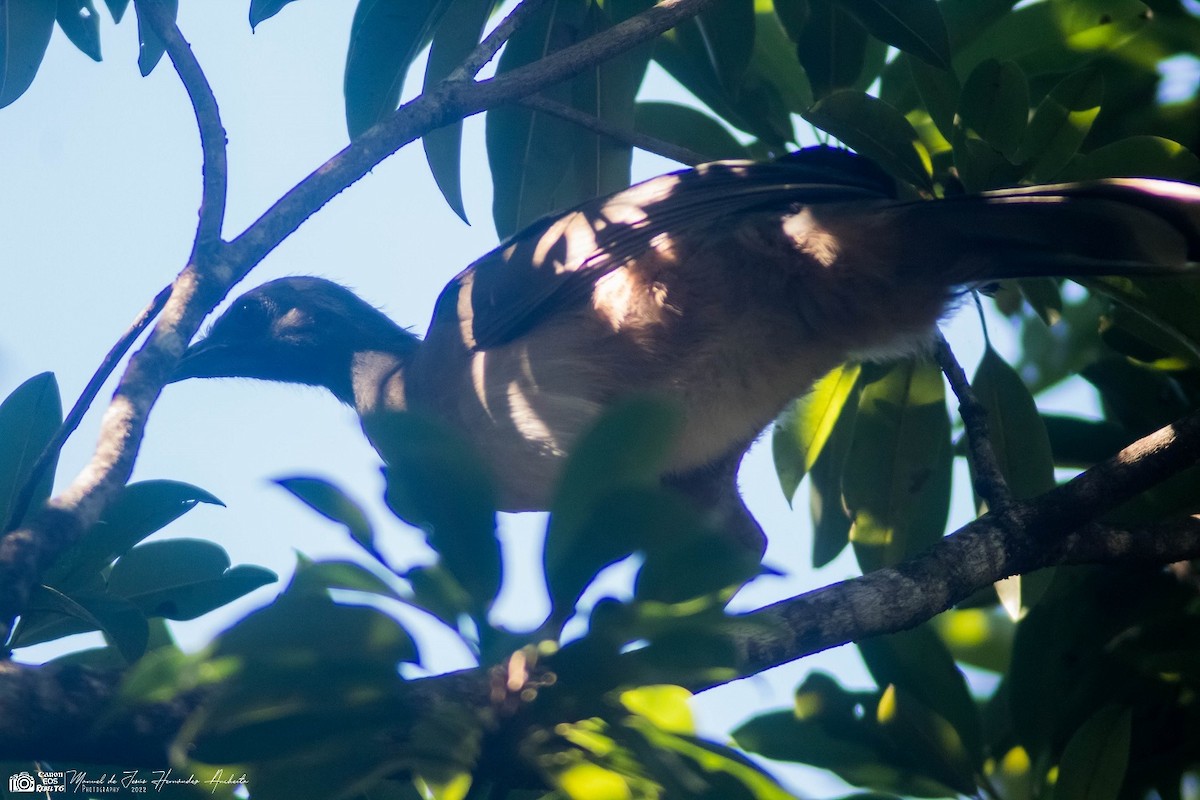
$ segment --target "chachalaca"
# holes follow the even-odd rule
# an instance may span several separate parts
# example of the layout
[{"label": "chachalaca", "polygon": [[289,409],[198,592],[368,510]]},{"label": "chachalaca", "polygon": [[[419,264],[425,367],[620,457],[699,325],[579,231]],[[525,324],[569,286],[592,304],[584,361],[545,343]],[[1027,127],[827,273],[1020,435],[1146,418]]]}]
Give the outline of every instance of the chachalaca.
[{"label": "chachalaca", "polygon": [[1173,273],[1200,259],[1200,188],[1166,180],[1124,179],[1023,187],[929,200],[899,198],[893,181],[870,161],[844,151],[815,147],[768,163],[717,162],[659,177],[535,222],[465,269],[443,289],[424,340],[408,332],[348,290],[327,280],[298,276],[272,281],[241,296],[187,352],[173,378],[239,376],[323,386],[358,412],[370,437],[373,416],[405,409],[429,412],[462,431],[493,470],[504,510],[544,510],[574,439],[608,406],[633,392],[661,393],[684,410],[683,432],[664,478],[716,514],[718,522],[759,550],[763,535],[736,492],[736,469],[746,448],[792,399],[806,392],[817,378],[846,359],[909,355],[926,344],[937,321],[964,287],[1014,277]]}]

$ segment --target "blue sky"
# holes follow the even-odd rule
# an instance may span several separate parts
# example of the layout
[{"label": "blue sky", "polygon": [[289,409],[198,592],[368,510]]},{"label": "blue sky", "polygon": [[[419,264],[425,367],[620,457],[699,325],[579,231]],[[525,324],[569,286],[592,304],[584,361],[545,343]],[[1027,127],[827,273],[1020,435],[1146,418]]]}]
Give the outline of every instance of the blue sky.
[{"label": "blue sky", "polygon": [[[199,195],[199,148],[191,107],[166,61],[147,78],[138,77],[134,14],[115,27],[102,7],[104,63],[92,63],[57,31],[31,91],[0,113],[0,263],[6,292],[0,298],[0,393],[5,394],[30,375],[49,369],[56,373],[68,406],[105,353],[145,303],[181,269],[190,247]],[[208,538],[227,548],[234,562],[262,564],[287,576],[297,551],[315,559],[353,553],[338,529],[309,512],[269,479],[299,474],[331,478],[366,505],[386,538],[386,550],[401,563],[422,557],[422,541],[383,510],[377,457],[362,437],[353,413],[323,391],[246,381],[195,381],[168,387],[152,415],[134,479],[168,478],[196,483],[224,500],[228,508],[199,507],[163,534]],[[245,2],[184,3],[180,24],[213,84],[229,139],[230,185],[226,238],[237,234],[286,190],[346,144],[341,97],[342,68],[353,3],[295,3],[250,34]],[[327,206],[254,270],[243,289],[285,274],[316,274],[348,284],[399,322],[423,333],[437,293],[450,276],[495,245],[481,118],[467,123],[464,162],[465,202],[473,226],[465,226],[442,201],[425,166],[420,145],[408,146]],[[752,607],[855,574],[853,562],[845,557],[817,573],[807,568],[810,544],[804,486],[794,512],[781,497],[768,454],[760,442],[741,474],[745,495],[772,539],[767,561],[789,575],[765,580],[738,598],[738,607]],[[707,694],[696,707],[709,731],[727,729],[755,708],[786,703],[803,672],[814,667],[833,672],[849,685],[870,685],[856,654],[843,648]],[[496,616],[511,625],[536,624],[546,608],[534,569],[540,517],[524,515],[503,520],[510,581]],[[270,599],[274,590],[262,590],[233,608],[173,628],[186,647],[197,648],[233,618]],[[59,487],[79,471],[94,444],[102,401],[63,451]],[[965,361],[977,360],[981,345],[973,313],[959,314],[948,333]],[[464,665],[462,651],[449,642],[426,649],[435,670]],[[660,73],[642,88],[645,99],[680,99],[684,94]],[[678,167],[660,157],[636,155],[635,180]],[[960,495],[953,515],[961,523],[970,515],[969,500]],[[1012,353],[1012,342],[993,324],[1001,351]],[[18,654],[29,660],[49,657],[44,648]]]}]

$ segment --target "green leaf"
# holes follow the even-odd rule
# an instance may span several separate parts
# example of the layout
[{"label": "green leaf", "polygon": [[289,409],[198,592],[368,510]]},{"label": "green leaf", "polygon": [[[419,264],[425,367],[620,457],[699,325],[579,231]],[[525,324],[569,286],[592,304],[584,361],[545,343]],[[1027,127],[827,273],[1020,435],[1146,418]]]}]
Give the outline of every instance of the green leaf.
[{"label": "green leaf", "polygon": [[908,67],[916,89],[930,116],[942,136],[949,140],[953,137],[955,116],[960,102],[961,90],[957,77],[952,71],[935,67],[915,57],[904,56],[900,57]]},{"label": "green leaf", "polygon": [[843,475],[843,494],[854,521],[850,537],[863,570],[896,564],[941,539],[948,512],[951,460],[950,426],[941,374],[932,363],[913,359],[896,364],[880,379],[863,387],[854,434]]},{"label": "green leaf", "polygon": [[736,92],[748,65],[754,48],[755,30],[755,0],[720,0],[700,13],[695,19],[714,69],[725,89],[730,92]]},{"label": "green leaf", "polygon": [[754,95],[767,85],[778,93],[789,112],[799,114],[813,104],[813,91],[807,76],[797,58],[797,51],[776,15],[769,10],[760,10],[755,16],[754,50],[743,82],[742,91]]},{"label": "green leaf", "polygon": [[1050,443],[1055,465],[1060,467],[1086,469],[1103,460],[1109,458],[1134,440],[1131,434],[1122,426],[1110,421],[1089,420],[1054,414],[1044,414],[1042,418]]},{"label": "green leaf", "polygon": [[[958,74],[967,74],[983,61],[991,58],[1013,60],[1028,75],[1061,75],[1081,68],[1100,55],[1121,47],[1146,26],[1150,19],[1146,6],[1139,0],[1053,0],[1049,2],[1031,3],[1001,16],[970,42],[956,50],[954,64]],[[984,17],[991,17],[991,11],[1003,11],[1003,3],[992,7]]]},{"label": "green leaf", "polygon": [[931,167],[929,156],[912,125],[893,107],[863,92],[845,90],[829,95],[813,106],[805,116],[808,121],[828,132],[861,154],[877,162],[895,176],[922,188],[932,190]]},{"label": "green leaf", "polygon": [[1155,177],[1189,181],[1200,179],[1200,160],[1189,150],[1176,142],[1156,136],[1132,136],[1111,143],[1073,159],[1057,177],[1061,180],[1087,180],[1110,177]]},{"label": "green leaf", "polygon": [[90,579],[119,556],[147,537],[181,516],[201,502],[224,506],[220,500],[199,487],[184,483],[164,480],[151,480],[127,485],[105,511],[101,519],[78,543],[59,558],[47,573],[46,581],[60,588],[68,588]]},{"label": "green leaf", "polygon": [[853,393],[861,371],[861,364],[848,363],[836,368],[815,383],[810,392],[794,403],[775,424],[772,443],[775,466],[785,496],[790,502],[803,477],[813,466],[826,444]]},{"label": "green leaf", "polygon": [[0,0],[0,108],[7,106],[20,97],[30,86],[42,61],[52,33],[57,10],[57,0]]},{"label": "green leaf", "polygon": [[116,561],[109,576],[108,589],[111,594],[129,600],[147,615],[177,620],[191,620],[227,604],[254,590],[277,580],[277,576],[269,570],[251,565],[232,567],[224,549],[208,541],[189,539],[172,539],[142,544],[134,548]]},{"label": "green leaf", "polygon": [[956,660],[983,669],[998,673],[1006,673],[1011,659],[1012,642],[1016,626],[1011,617],[994,606],[990,608],[977,608],[953,609],[934,617],[931,623]]},{"label": "green leaf", "polygon": [[739,159],[748,157],[747,151],[727,129],[712,117],[692,107],[664,102],[643,102],[636,105],[635,130],[640,133],[687,148],[701,155],[707,160]]},{"label": "green leaf", "polygon": [[339,604],[323,593],[285,591],[273,604],[252,613],[220,636],[215,644],[213,659],[234,656],[250,667],[273,668],[292,673],[297,681],[304,681],[306,667],[320,665],[322,674],[306,676],[313,686],[328,680],[330,689],[360,680],[396,680],[396,664],[418,661],[418,651],[410,635],[391,617],[372,607]]},{"label": "green leaf", "polygon": [[566,563],[562,555],[575,550],[580,530],[597,506],[616,490],[631,486],[653,486],[664,469],[682,424],[681,416],[674,406],[654,398],[640,397],[624,401],[603,414],[577,442],[563,470],[554,498],[546,545],[546,564],[551,565]]},{"label": "green leaf", "polygon": [[866,29],[839,4],[823,0],[812,0],[809,5],[808,18],[797,39],[797,55],[817,98],[824,98],[838,90],[854,87],[864,69],[868,35]]},{"label": "green leaf", "polygon": [[[683,23],[660,37],[655,44],[654,58],[674,78],[727,123],[760,139],[770,150],[781,151],[795,136],[790,117],[790,102],[794,102],[798,93],[804,93],[803,87],[788,86],[786,94],[777,86],[777,81],[791,81],[788,76],[800,70],[789,69],[763,74],[769,62],[773,64],[775,55],[768,27],[761,27],[756,30],[756,51],[738,92],[731,94],[723,86],[710,61],[706,45],[694,19]],[[769,37],[759,51],[759,33]]]},{"label": "green leaf", "polygon": [[40,586],[33,592],[9,647],[22,647],[54,640],[68,635],[97,630],[102,631],[118,649],[127,662],[136,661],[145,651],[149,636],[148,624],[145,615],[131,603],[121,598],[99,593],[82,593],[69,596],[50,587]]},{"label": "green leaf", "polygon": [[1063,301],[1058,281],[1052,277],[1017,279],[1016,284],[1026,301],[1044,323],[1048,326],[1053,326],[1062,319]]},{"label": "green leaf", "polygon": [[[634,550],[639,544],[631,527],[640,518],[639,507],[649,503],[669,503],[669,500],[652,500],[630,489],[655,488],[683,422],[675,407],[652,398],[634,398],[621,403],[606,413],[578,440],[563,470],[553,503],[544,552],[545,571],[556,613],[564,622],[582,590],[601,569]],[[606,536],[595,528],[599,515],[616,515],[625,522]],[[664,522],[681,519],[669,510],[655,515]]]},{"label": "green leaf", "polygon": [[337,487],[326,481],[313,477],[293,477],[278,479],[274,481],[327,519],[344,525],[352,540],[369,553],[377,555],[374,539],[375,533],[363,509]]},{"label": "green leaf", "polygon": [[789,39],[794,43],[798,41],[802,30],[809,17],[810,11],[809,0],[774,0],[772,8]]},{"label": "green leaf", "polygon": [[1050,443],[1033,397],[1017,372],[989,347],[985,351],[972,383],[974,392],[986,411],[989,438],[1001,472],[1016,500],[1026,500],[1052,489],[1055,485]]},{"label": "green leaf", "polygon": [[903,632],[871,638],[857,643],[866,665],[877,685],[883,688],[894,685],[949,723],[960,740],[971,765],[977,768],[983,767],[984,747],[980,717],[965,680],[946,646],[929,625],[924,625]]},{"label": "green leaf", "polygon": [[962,89],[958,113],[958,126],[962,135],[983,140],[1006,158],[1012,161],[1025,135],[1029,110],[1029,90],[1024,74],[1014,62],[989,59],[978,65],[970,74]]},{"label": "green leaf", "polygon": [[1085,722],[1069,741],[1060,762],[1058,779],[1054,789],[1054,797],[1059,800],[1118,800],[1130,755],[1132,709],[1109,705],[1103,708]]},{"label": "green leaf", "polygon": [[[904,749],[915,773],[928,781],[950,787],[955,794],[970,795],[976,790],[975,776],[979,761],[966,752],[958,731],[942,717],[904,689],[893,685],[887,687],[880,698],[876,713],[882,733],[898,747]],[[878,786],[900,792],[908,788],[901,784]],[[936,795],[949,794],[943,790]]]},{"label": "green leaf", "polygon": [[[560,205],[558,199],[569,177],[575,152],[574,141],[580,131],[563,120],[514,105],[506,105],[489,110],[486,116],[486,138],[488,159],[493,181],[493,219],[501,240],[546,214],[585,200],[575,196],[572,204],[564,194]],[[587,0],[550,0],[528,18],[507,43],[499,61],[496,74],[501,75],[542,58],[552,50],[574,43],[583,27],[588,6]],[[541,93],[546,98],[571,106],[571,86],[564,82],[548,88]]]},{"label": "green leaf", "polygon": [[1055,177],[1077,152],[1090,131],[1099,111],[1104,92],[1103,74],[1098,70],[1093,68],[1081,70],[1070,75],[1053,88],[1038,106],[1031,119],[1025,141],[1016,156],[1016,160],[1030,162],[1029,173],[1033,180],[1046,181]]},{"label": "green leaf", "polygon": [[[54,374],[46,372],[35,376],[25,381],[0,404],[0,511],[0,523],[6,531],[18,526],[22,520],[11,518],[16,510],[15,503],[30,475],[35,462],[53,438],[62,420],[61,402]],[[30,503],[30,508],[35,508],[50,497],[57,458],[57,454],[38,481]]]},{"label": "green leaf", "polygon": [[409,66],[428,39],[430,33],[448,6],[450,0],[359,0],[352,24],[344,81],[347,127],[352,140],[396,111]]},{"label": "green leaf", "polygon": [[[140,73],[144,77],[149,75],[157,65],[165,52],[165,44],[159,37],[142,19],[141,2],[135,2],[134,7],[138,17],[139,53],[138,64]],[[151,0],[157,2],[161,2],[166,9],[172,22],[177,18],[178,10],[178,0]]]},{"label": "green leaf", "polygon": [[793,709],[758,715],[732,732],[739,747],[767,758],[806,764],[830,770],[850,784],[909,795],[939,797],[949,794],[945,785],[920,773],[910,753],[911,742],[898,746],[882,732],[872,712],[878,701],[878,693],[848,692],[827,675],[814,671],[797,690]]},{"label": "green leaf", "polygon": [[875,37],[940,69],[950,69],[950,48],[947,30],[936,0],[836,0],[837,4],[845,8]]},{"label": "green leaf", "polygon": [[813,537],[812,561],[814,568],[819,568],[833,561],[849,543],[852,520],[844,504],[842,489],[844,469],[853,439],[858,409],[860,383],[855,394],[843,410],[826,444],[810,471],[810,514],[812,519]]},{"label": "green leaf", "polygon": [[104,0],[115,23],[119,23],[128,7],[130,0]]},{"label": "green leaf", "polygon": [[[453,72],[465,59],[478,43],[493,5],[493,0],[452,0],[433,34],[423,87],[426,92]],[[426,159],[436,183],[447,203],[464,222],[468,222],[463,203],[461,189],[461,154],[462,122],[458,121],[425,134],[422,141]]]},{"label": "green leaf", "polygon": [[102,61],[99,25],[99,17],[91,0],[58,0],[56,18],[59,26],[75,46],[82,52],[97,62]]},{"label": "green leaf", "polygon": [[249,15],[249,21],[252,31],[262,22],[276,15],[286,6],[295,0],[251,0]]},{"label": "green leaf", "polygon": [[441,563],[472,597],[476,612],[481,618],[496,596],[501,582],[501,557],[495,530],[495,494],[490,475],[469,444],[459,433],[438,420],[408,413],[388,413],[363,420],[372,441],[378,443],[386,464],[387,485],[385,499],[390,508],[404,521],[425,531],[430,545],[439,555]]}]

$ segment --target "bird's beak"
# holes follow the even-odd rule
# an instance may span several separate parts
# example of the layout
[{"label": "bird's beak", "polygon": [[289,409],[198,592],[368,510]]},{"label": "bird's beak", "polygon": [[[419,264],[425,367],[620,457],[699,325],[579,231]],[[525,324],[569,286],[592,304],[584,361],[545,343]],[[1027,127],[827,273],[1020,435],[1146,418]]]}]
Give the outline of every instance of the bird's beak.
[{"label": "bird's beak", "polygon": [[236,375],[231,369],[235,367],[236,357],[236,348],[228,344],[213,341],[209,338],[204,338],[188,347],[168,379],[168,384],[192,378],[228,377]]}]

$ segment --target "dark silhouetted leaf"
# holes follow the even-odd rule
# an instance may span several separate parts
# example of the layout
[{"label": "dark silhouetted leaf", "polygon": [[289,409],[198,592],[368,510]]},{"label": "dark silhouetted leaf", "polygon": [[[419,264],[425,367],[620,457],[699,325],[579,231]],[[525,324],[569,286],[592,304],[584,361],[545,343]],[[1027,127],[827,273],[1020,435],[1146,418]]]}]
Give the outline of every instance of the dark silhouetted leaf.
[{"label": "dark silhouetted leaf", "polygon": [[931,627],[924,625],[900,633],[870,638],[858,643],[858,647],[873,678],[881,688],[894,685],[910,695],[927,708],[937,714],[952,726],[972,766],[981,768],[984,755],[984,746],[979,713],[965,681],[948,649]]},{"label": "dark silhouetted leaf", "polygon": [[252,30],[256,28],[258,24],[278,14],[283,8],[295,0],[251,0],[249,15],[249,22]]},{"label": "dark silhouetted leaf", "polygon": [[94,577],[99,571],[139,542],[189,511],[199,502],[222,505],[220,500],[202,489],[185,483],[163,480],[151,480],[127,485],[104,513],[101,520],[73,547],[61,556],[47,573],[46,581],[60,588],[69,588]]},{"label": "dark silhouetted leaf", "polygon": [[824,0],[811,0],[807,22],[800,31],[797,43],[797,54],[817,98],[823,98],[840,89],[847,89],[855,85],[863,71],[866,55],[868,34],[865,28],[840,5]]},{"label": "dark silhouetted leaf", "polygon": [[833,370],[817,382],[809,392],[794,403],[776,422],[772,442],[775,467],[785,496],[790,501],[804,476],[811,469],[824,448],[857,384],[861,368],[858,363],[848,363]]},{"label": "dark silhouetted leaf", "polygon": [[396,110],[405,78],[409,67],[448,5],[450,0],[360,0],[353,19],[344,82],[347,126],[353,140]]},{"label": "dark silhouetted leaf", "polygon": [[107,7],[115,23],[119,23],[128,7],[130,0],[104,0]]},{"label": "dark silhouetted leaf", "polygon": [[755,0],[721,0],[700,13],[695,19],[716,73],[727,91],[736,92],[750,60],[754,45],[755,31]]},{"label": "dark silhouetted leaf", "polygon": [[1024,75],[1017,64],[990,59],[981,63],[973,70],[962,88],[958,112],[959,122],[963,135],[983,140],[1011,161],[1024,138],[1029,112],[1029,89]]},{"label": "dark silhouetted leaf", "polygon": [[1118,800],[1130,755],[1132,715],[1130,709],[1107,705],[1084,723],[1069,741],[1061,758],[1054,796],[1063,800]]},{"label": "dark silhouetted leaf", "polygon": [[[21,520],[11,519],[15,511],[14,504],[28,479],[35,462],[52,439],[62,420],[61,400],[54,374],[46,372],[35,376],[25,381],[0,404],[0,524],[7,530],[20,524]],[[30,505],[36,507],[50,497],[57,455],[39,480]]]},{"label": "dark silhouetted leaf", "polygon": [[[975,775],[978,761],[966,751],[958,731],[946,720],[910,693],[895,685],[888,685],[880,698],[876,712],[881,732],[892,741],[897,748],[903,750],[912,765],[912,771],[929,782],[944,785],[963,795],[971,794],[976,788]],[[901,784],[883,785],[876,784],[877,788],[904,791],[907,787]],[[932,794],[944,797],[948,792],[943,790]]]},{"label": "dark silhouetted leaf", "polygon": [[75,46],[82,52],[97,62],[102,61],[99,27],[99,17],[91,0],[58,0],[56,17],[59,26]]},{"label": "dark silhouetted leaf", "polygon": [[1057,177],[1061,180],[1087,180],[1108,177],[1156,177],[1190,181],[1200,180],[1200,160],[1189,150],[1176,142],[1156,136],[1133,136],[1109,144],[1073,159]]},{"label": "dark silhouetted leaf", "polygon": [[95,592],[91,592],[68,596],[49,587],[41,586],[34,591],[23,614],[10,646],[21,647],[49,641],[73,634],[97,630],[104,632],[128,662],[136,661],[145,652],[149,634],[146,617],[136,606],[122,598]]},{"label": "dark silhouetted leaf", "polygon": [[863,26],[875,37],[938,68],[950,69],[950,48],[947,30],[938,7],[936,0],[834,0],[856,17]]},{"label": "dark silhouetted leaf", "polygon": [[301,500],[311,508],[329,520],[340,523],[345,526],[351,538],[370,554],[377,555],[374,539],[374,531],[363,509],[337,487],[326,481],[312,477],[279,478],[276,482]]},{"label": "dark silhouetted leaf", "polygon": [[20,97],[30,86],[42,61],[52,33],[57,10],[57,0],[0,0],[0,108],[7,106]]},{"label": "dark silhouetted leaf", "polygon": [[442,564],[472,597],[477,613],[482,614],[491,604],[501,584],[501,565],[499,545],[495,532],[495,497],[491,479],[487,469],[460,434],[439,421],[412,414],[390,413],[367,419],[364,423],[372,440],[377,443],[386,463],[387,488],[385,498],[390,508],[403,520],[425,531],[430,545],[438,552]]},{"label": "dark silhouetted leaf", "polygon": [[111,594],[126,599],[147,615],[179,620],[193,619],[237,599],[253,590],[278,580],[272,571],[249,565],[232,566],[224,549],[210,542],[192,539],[171,539],[146,543],[134,548],[117,560],[109,576],[108,589]]},{"label": "dark silhouetted leaf", "polygon": [[645,102],[637,104],[635,122],[637,132],[687,148],[701,155],[707,160],[748,158],[747,151],[728,130],[712,117],[694,108],[667,102]]},{"label": "dark silhouetted leaf", "polygon": [[[165,44],[143,19],[140,4],[135,2],[134,7],[138,17],[139,53],[138,62],[139,70],[142,76],[148,76],[158,64],[165,52]],[[178,12],[178,0],[162,0],[162,4],[171,20],[175,20]]]},{"label": "dark silhouetted leaf", "polygon": [[[653,486],[661,473],[681,425],[680,415],[674,407],[654,399],[640,398],[624,402],[602,416],[576,444],[564,468],[553,504],[544,553],[545,568],[551,595],[560,604],[572,602],[598,571],[637,546],[632,542],[606,541],[607,537],[594,535],[590,522],[598,511],[619,511],[621,506],[610,506],[613,494],[622,489]],[[564,613],[568,608],[558,607],[555,612]]]},{"label": "dark silhouetted leaf", "polygon": [[1046,181],[1055,177],[1076,153],[1088,134],[1099,111],[1104,92],[1103,76],[1097,69],[1085,69],[1070,75],[1051,90],[1038,106],[1030,122],[1026,139],[1017,156],[1017,160],[1030,162],[1029,173],[1034,180]]},{"label": "dark silhouetted leaf", "polygon": [[921,188],[932,189],[931,168],[928,154],[911,124],[896,109],[877,99],[860,91],[844,90],[830,95],[813,106],[805,116],[807,120],[833,135],[861,154],[876,161],[895,176]]},{"label": "dark silhouetted leaf", "polygon": [[843,475],[843,493],[854,520],[850,536],[860,563],[865,570],[896,564],[942,538],[948,512],[951,460],[950,426],[941,374],[932,363],[913,359],[894,365],[883,378],[863,386],[853,439]]},{"label": "dark silhouetted leaf", "polygon": [[[434,31],[424,79],[424,92],[446,78],[459,66],[478,43],[494,0],[452,0]],[[462,123],[459,121],[427,133],[422,141],[427,161],[434,179],[447,203],[463,221],[467,221],[461,193],[461,151]]]}]

